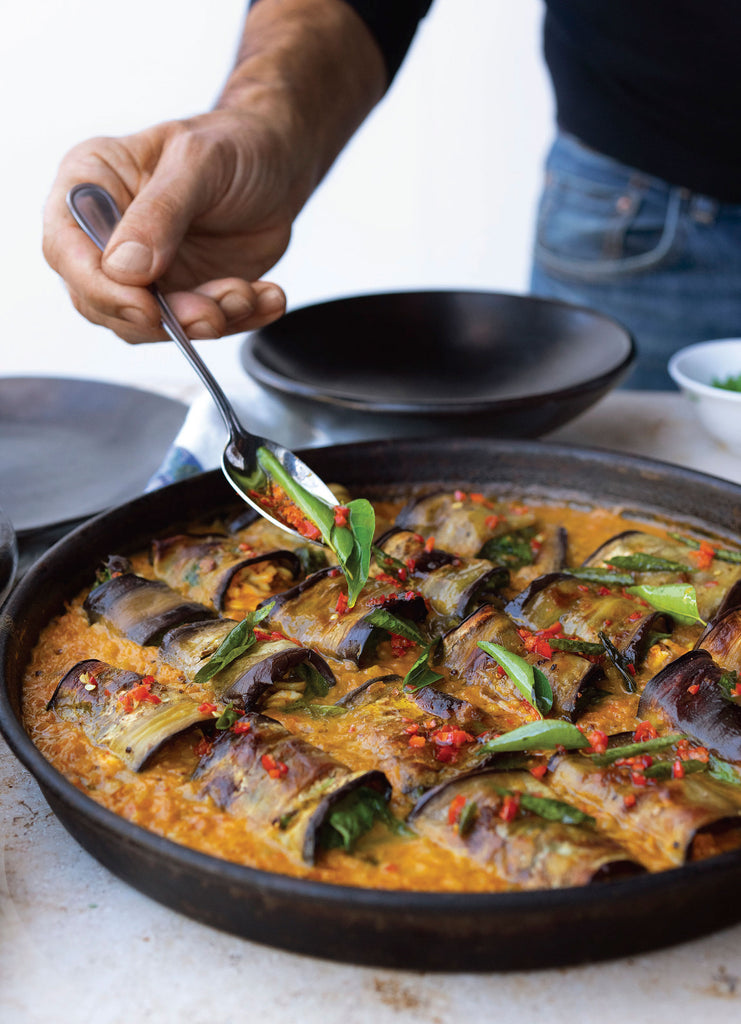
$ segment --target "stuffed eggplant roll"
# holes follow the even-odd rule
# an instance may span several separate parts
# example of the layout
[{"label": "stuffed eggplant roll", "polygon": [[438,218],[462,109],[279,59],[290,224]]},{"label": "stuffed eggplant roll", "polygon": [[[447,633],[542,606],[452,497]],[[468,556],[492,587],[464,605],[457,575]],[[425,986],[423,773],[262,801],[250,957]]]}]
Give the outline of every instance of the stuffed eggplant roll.
[{"label": "stuffed eggplant roll", "polygon": [[722,560],[708,543],[694,549],[674,538],[631,530],[617,535],[599,547],[584,563],[585,567],[613,568],[621,572],[630,572],[636,584],[660,585],[677,582],[691,583],[695,587],[699,616],[706,621],[722,610],[741,604],[741,564]]},{"label": "stuffed eggplant roll", "polygon": [[488,709],[492,701],[501,710],[509,708],[515,717],[505,727],[510,728],[522,713],[523,697],[507,674],[478,644],[482,641],[498,644],[544,673],[552,690],[554,702],[550,713],[555,717],[576,718],[603,674],[601,667],[581,655],[552,649],[548,638],[537,636],[526,629],[520,628],[504,613],[490,606],[483,606],[473,613],[456,629],[444,637],[442,662],[454,676],[464,681],[469,688],[477,688]]},{"label": "stuffed eggplant roll", "polygon": [[[725,784],[710,777],[703,771],[693,772],[687,766],[702,763],[679,759],[675,752],[660,764],[667,771],[657,772],[657,760],[649,755],[621,758],[615,763],[601,766],[589,756],[578,754],[556,756],[551,762],[549,780],[554,792],[593,816],[606,832],[620,837],[620,841],[632,855],[650,870],[655,871],[679,865],[700,855],[700,850],[712,844],[714,832],[720,837],[731,829],[736,841],[741,841],[741,787]],[[677,771],[677,760],[682,767]]]},{"label": "stuffed eggplant roll", "polygon": [[735,673],[729,674],[704,650],[693,650],[671,663],[648,682],[640,699],[638,713],[641,718],[659,717],[672,727],[690,736],[708,750],[722,759],[741,763],[741,691]]},{"label": "stuffed eggplant roll", "polygon": [[328,665],[317,653],[278,633],[262,630],[258,626],[243,628],[249,624],[227,619],[217,619],[183,625],[168,632],[164,637],[158,653],[159,660],[181,671],[189,682],[197,682],[205,675],[208,679],[203,685],[218,700],[233,701],[246,710],[256,710],[267,691],[279,689],[288,683],[291,689],[305,689],[306,682],[301,673],[301,666],[308,666],[318,672],[327,688],[335,684],[335,677]]},{"label": "stuffed eggplant roll", "polygon": [[485,866],[507,887],[519,889],[549,889],[583,885],[639,872],[643,870],[619,844],[596,830],[592,819],[572,805],[557,799],[527,772],[500,772],[489,770],[470,774],[441,785],[423,796],[407,819],[415,831],[464,858]]},{"label": "stuffed eggplant roll", "polygon": [[131,770],[138,771],[153,752],[165,742],[195,723],[212,719],[212,709],[203,707],[189,697],[160,684],[152,677],[114,667],[94,658],[77,663],[60,681],[48,705],[60,718],[78,724],[92,743],[113,753]]},{"label": "stuffed eggplant roll", "polygon": [[285,729],[280,723],[259,714],[248,714],[240,718],[234,729],[224,731],[201,760],[193,776],[202,794],[210,796],[221,809],[244,818],[247,828],[282,847],[294,859],[313,864],[320,849],[338,846],[351,847],[353,841],[377,819],[386,817],[391,787],[381,771],[353,771],[332,756]]},{"label": "stuffed eggplant roll", "polygon": [[189,600],[160,580],[151,580],[128,571],[121,571],[93,589],[84,602],[84,608],[91,624],[101,621],[134,642],[143,646],[158,644],[166,632],[178,625],[210,618],[215,615],[212,609],[197,602]]},{"label": "stuffed eggplant roll", "polygon": [[374,579],[369,580],[355,606],[348,609],[346,581],[337,568],[328,568],[315,573],[293,588],[271,600],[273,605],[269,618],[270,626],[318,650],[321,654],[362,664],[371,658],[376,642],[388,634],[370,620],[376,608],[383,608],[395,616],[417,622],[423,621],[428,612],[424,598],[413,590],[402,590],[390,582]]},{"label": "stuffed eggplant roll", "polygon": [[413,531],[395,529],[379,540],[376,561],[383,577],[413,584],[429,604],[431,622],[444,630],[452,627],[470,611],[481,604],[494,600],[498,593],[509,581],[509,572],[506,568],[494,566],[488,560],[466,558],[441,550]]}]

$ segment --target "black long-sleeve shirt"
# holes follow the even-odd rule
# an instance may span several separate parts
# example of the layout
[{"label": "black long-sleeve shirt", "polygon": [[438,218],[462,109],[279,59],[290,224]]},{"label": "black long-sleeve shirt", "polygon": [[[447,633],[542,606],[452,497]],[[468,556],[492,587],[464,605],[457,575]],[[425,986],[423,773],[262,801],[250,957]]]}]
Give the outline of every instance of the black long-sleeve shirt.
[{"label": "black long-sleeve shirt", "polygon": [[[600,152],[665,180],[726,201],[741,202],[741,7],[736,0],[546,0],[543,48],[555,91],[558,125]],[[431,5],[431,0],[347,0],[365,21],[379,43],[391,78],[398,68],[419,22]],[[506,9],[502,3],[502,31],[506,25]]]}]

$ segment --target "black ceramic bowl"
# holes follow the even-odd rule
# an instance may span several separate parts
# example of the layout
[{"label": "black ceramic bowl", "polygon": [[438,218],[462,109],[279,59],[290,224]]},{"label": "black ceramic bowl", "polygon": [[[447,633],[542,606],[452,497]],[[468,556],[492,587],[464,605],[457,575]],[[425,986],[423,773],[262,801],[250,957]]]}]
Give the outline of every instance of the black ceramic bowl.
[{"label": "black ceramic bowl", "polygon": [[295,412],[326,421],[329,428],[354,426],[352,439],[400,436],[455,435],[532,438],[542,435],[577,416],[625,378],[634,358],[634,343],[621,325],[595,311],[551,300],[488,292],[430,291],[391,293],[344,298],[298,309],[246,337],[242,351],[243,366],[255,381],[278,395]]},{"label": "black ceramic bowl", "polygon": [[[13,751],[36,778],[50,806],[71,834],[99,861],[130,884],[163,903],[210,925],[283,949],[357,963],[413,969],[462,971],[543,968],[632,954],[698,936],[741,920],[741,850],[652,875],[570,889],[532,892],[460,894],[362,890],[287,877],[236,865],[178,845],[123,819],[99,805],[55,771],[31,742],[20,721],[23,672],[42,627],[91,579],[102,557],[147,546],[152,536],[233,505],[234,495],[218,470],[151,493],[95,518],[58,543],[25,577],[0,616],[0,727]],[[380,485],[404,487],[414,483],[499,489],[501,493],[585,502],[591,500],[636,513],[669,515],[688,526],[706,523],[732,539],[741,536],[741,487],[706,476],[642,459],[532,442],[430,440],[422,442],[369,443],[314,450],[304,455],[321,476],[373,494]]]}]

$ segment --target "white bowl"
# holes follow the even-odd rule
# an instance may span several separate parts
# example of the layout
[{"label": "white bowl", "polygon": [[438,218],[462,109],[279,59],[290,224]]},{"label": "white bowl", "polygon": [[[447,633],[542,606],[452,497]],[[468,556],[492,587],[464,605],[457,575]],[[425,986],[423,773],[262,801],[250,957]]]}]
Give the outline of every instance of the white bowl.
[{"label": "white bowl", "polygon": [[668,363],[669,374],[682,391],[694,403],[699,420],[711,435],[735,452],[741,454],[741,393],[712,385],[715,379],[724,380],[730,376],[736,377],[741,374],[741,338],[730,338],[697,343],[679,350]]}]

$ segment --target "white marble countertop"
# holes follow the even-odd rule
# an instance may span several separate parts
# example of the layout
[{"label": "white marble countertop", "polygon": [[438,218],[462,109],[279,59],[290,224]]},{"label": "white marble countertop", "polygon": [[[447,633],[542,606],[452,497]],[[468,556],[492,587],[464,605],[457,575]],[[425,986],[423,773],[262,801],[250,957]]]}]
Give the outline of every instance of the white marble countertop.
[{"label": "white marble countertop", "polygon": [[[223,934],[181,916],[143,896],[114,877],[76,844],[51,813],[33,780],[0,740],[0,1020],[9,1024],[146,1021],[231,1024],[238,1021],[362,1024],[457,1024],[462,1020],[496,1020],[504,1024],[578,1024],[582,1021],[622,1024],[628,1019],[660,1024],[739,1021],[741,1013],[741,925],[676,948],[597,965],[527,973],[442,975],[354,967],[289,954]],[[707,438],[697,423],[691,406],[677,394],[617,392],[549,438],[554,441],[608,448],[648,455],[741,482],[741,460]]]}]

